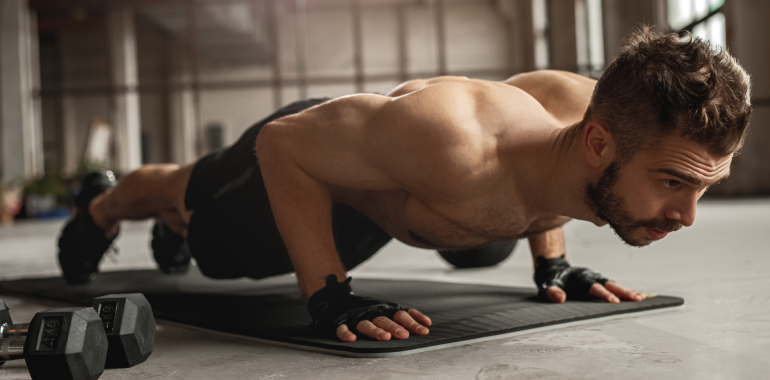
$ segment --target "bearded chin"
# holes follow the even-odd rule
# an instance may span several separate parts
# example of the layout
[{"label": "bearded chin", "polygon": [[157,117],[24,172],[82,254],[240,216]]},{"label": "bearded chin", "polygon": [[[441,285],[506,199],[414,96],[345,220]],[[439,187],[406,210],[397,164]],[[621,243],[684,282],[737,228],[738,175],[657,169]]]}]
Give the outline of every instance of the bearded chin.
[{"label": "bearded chin", "polygon": [[585,186],[584,197],[584,201],[589,208],[599,219],[608,223],[618,237],[625,243],[631,246],[640,247],[648,245],[654,240],[651,239],[640,239],[636,237],[634,233],[638,230],[640,223],[635,220],[625,208],[625,201],[619,196],[612,191],[614,186],[617,182],[619,171],[621,167],[618,162],[612,162],[605,170],[600,178],[595,184],[589,183]]}]

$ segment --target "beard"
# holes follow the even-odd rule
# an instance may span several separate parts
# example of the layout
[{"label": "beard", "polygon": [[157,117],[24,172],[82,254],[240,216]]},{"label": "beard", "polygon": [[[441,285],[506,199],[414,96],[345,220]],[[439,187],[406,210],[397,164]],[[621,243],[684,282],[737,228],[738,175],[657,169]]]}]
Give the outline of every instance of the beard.
[{"label": "beard", "polygon": [[641,228],[648,228],[668,232],[678,231],[682,226],[680,222],[670,219],[635,219],[626,208],[626,200],[613,191],[617,180],[621,165],[616,161],[606,168],[599,180],[595,183],[589,183],[585,186],[584,195],[584,200],[586,204],[596,215],[600,219],[608,223],[619,238],[629,246],[640,247],[646,246],[655,241],[647,236],[638,236],[637,231]]}]

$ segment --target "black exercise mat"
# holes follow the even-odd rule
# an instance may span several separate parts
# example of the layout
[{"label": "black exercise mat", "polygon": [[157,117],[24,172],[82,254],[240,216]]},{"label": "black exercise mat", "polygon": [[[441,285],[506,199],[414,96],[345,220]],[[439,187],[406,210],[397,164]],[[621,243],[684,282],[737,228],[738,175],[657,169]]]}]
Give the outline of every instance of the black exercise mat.
[{"label": "black exercise mat", "polygon": [[569,301],[563,304],[554,304],[537,301],[534,289],[422,281],[354,279],[352,285],[357,293],[399,303],[405,306],[417,308],[433,320],[429,335],[382,342],[362,338],[350,344],[314,336],[307,326],[310,320],[300,293],[293,278],[263,281],[243,280],[218,281],[205,278],[194,266],[187,275],[169,276],[153,270],[144,270],[100,273],[95,282],[89,285],[67,286],[61,277],[4,281],[0,283],[0,290],[90,305],[93,297],[111,293],[143,292],[152,305],[154,314],[158,318],[208,329],[266,340],[303,349],[335,352],[344,355],[374,357],[394,356],[467,343],[472,340],[571,322],[683,305],[684,299],[659,295],[641,302],[622,302],[618,304],[587,301]]}]

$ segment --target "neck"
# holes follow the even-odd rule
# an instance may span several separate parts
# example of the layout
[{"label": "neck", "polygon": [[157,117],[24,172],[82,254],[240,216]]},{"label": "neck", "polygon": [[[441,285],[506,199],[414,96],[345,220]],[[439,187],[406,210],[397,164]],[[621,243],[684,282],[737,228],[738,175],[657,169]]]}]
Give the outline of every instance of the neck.
[{"label": "neck", "polygon": [[530,162],[535,162],[528,168],[526,198],[534,218],[544,218],[556,216],[564,216],[577,219],[596,222],[596,216],[585,204],[583,196],[586,183],[597,180],[596,172],[586,162],[581,141],[582,136],[579,122],[568,127],[562,128],[556,128],[535,143],[536,147],[532,152],[534,156]]}]

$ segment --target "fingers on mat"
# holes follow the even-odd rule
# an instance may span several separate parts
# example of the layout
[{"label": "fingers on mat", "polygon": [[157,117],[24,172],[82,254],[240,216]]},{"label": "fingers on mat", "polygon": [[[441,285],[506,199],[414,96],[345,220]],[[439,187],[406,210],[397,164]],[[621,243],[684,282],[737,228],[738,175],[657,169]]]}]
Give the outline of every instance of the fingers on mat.
[{"label": "fingers on mat", "polygon": [[431,319],[422,313],[415,309],[409,309],[407,313],[416,321],[424,326],[430,326],[433,324],[432,323]]},{"label": "fingers on mat", "polygon": [[546,289],[546,295],[551,302],[556,303],[562,303],[566,301],[566,292],[560,288],[556,286],[551,286]]},{"label": "fingers on mat", "polygon": [[345,325],[340,325],[337,329],[336,333],[339,339],[344,342],[352,342],[356,341],[357,338],[355,334],[349,331],[348,327]]},{"label": "fingers on mat", "polygon": [[608,281],[604,286],[605,288],[619,297],[624,299],[636,301],[640,301],[646,299],[645,295],[631,289],[627,288],[612,281]]},{"label": "fingers on mat", "polygon": [[589,294],[593,296],[601,299],[607,302],[615,303],[619,303],[621,301],[617,297],[606,288],[602,285],[598,283],[594,283],[589,290]]},{"label": "fingers on mat", "polygon": [[376,318],[372,321],[375,325],[387,331],[391,334],[393,338],[400,339],[405,339],[409,337],[409,332],[400,325],[388,318],[383,316]]},{"label": "fingers on mat", "polygon": [[370,321],[365,320],[358,323],[357,327],[357,331],[373,339],[378,340],[391,340],[391,334],[383,329],[377,326]]},{"label": "fingers on mat", "polygon": [[394,317],[395,321],[399,324],[407,329],[410,333],[420,335],[425,335],[429,332],[428,328],[424,326],[415,320],[414,316],[420,319],[429,323],[430,321],[429,319],[420,313],[413,309],[408,312],[402,311],[397,312]]}]

